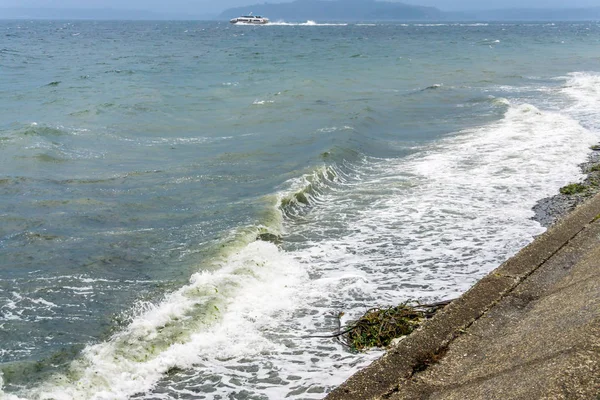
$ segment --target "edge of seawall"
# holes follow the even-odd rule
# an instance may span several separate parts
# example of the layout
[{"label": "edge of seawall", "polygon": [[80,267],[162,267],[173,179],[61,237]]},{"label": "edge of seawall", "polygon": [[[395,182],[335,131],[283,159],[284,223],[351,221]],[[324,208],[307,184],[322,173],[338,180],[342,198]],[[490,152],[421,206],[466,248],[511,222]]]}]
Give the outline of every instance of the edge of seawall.
[{"label": "edge of seawall", "polygon": [[427,322],[421,328],[410,335],[369,366],[357,372],[327,396],[326,400],[380,399],[389,397],[398,391],[399,383],[424,370],[444,356],[449,345],[475,322],[518,286],[590,224],[600,216],[600,194],[597,194],[579,206],[514,256],[484,277],[470,289]]}]

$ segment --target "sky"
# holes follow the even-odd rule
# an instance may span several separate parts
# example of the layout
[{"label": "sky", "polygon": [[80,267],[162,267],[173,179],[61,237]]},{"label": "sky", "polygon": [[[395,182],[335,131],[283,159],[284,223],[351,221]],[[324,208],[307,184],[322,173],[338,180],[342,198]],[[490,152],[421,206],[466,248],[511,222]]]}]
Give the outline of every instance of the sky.
[{"label": "sky", "polygon": [[[227,8],[268,2],[273,3],[285,2],[281,0],[141,0],[0,0],[0,8],[20,7],[51,8],[108,8],[117,9],[140,10],[159,12],[202,14],[218,13]],[[600,7],[600,0],[469,0],[404,0],[406,4],[433,6],[445,11],[476,10],[512,8],[555,8]]]}]

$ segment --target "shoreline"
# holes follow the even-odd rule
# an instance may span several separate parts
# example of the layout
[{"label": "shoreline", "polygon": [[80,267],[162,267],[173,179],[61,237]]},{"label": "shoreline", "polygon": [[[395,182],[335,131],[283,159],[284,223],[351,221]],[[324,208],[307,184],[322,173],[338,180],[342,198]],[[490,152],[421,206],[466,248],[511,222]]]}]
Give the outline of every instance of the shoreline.
[{"label": "shoreline", "polygon": [[571,212],[579,205],[600,192],[600,145],[593,146],[587,161],[579,165],[585,176],[584,180],[580,183],[586,190],[572,194],[557,193],[556,195],[539,200],[533,208],[535,214],[532,218],[546,228],[548,228],[555,224]]},{"label": "shoreline", "polygon": [[[589,284],[593,293],[598,292],[597,260],[600,249],[596,237],[600,231],[600,145],[593,146],[588,161],[579,165],[586,177],[577,184],[576,193],[565,193],[572,184],[564,186],[558,194],[538,201],[534,208],[534,220],[549,228],[516,254],[489,273],[420,328],[390,348],[384,355],[353,375],[326,396],[326,400],[402,399],[446,398],[450,399],[511,398],[511,393],[526,391],[535,398],[544,397],[568,386],[568,392],[583,400],[577,393],[590,393],[596,383],[588,370],[575,372],[575,379],[570,375],[565,377],[561,363],[550,358],[547,374],[553,385],[529,383],[538,380],[537,371],[540,345],[530,338],[538,334],[547,340],[542,346],[551,349],[561,345],[553,343],[554,338],[567,335],[565,347],[575,346],[582,351],[592,346],[597,337],[588,335],[589,326],[585,325],[583,331],[571,328],[564,320],[564,309],[551,310],[551,315],[534,312],[536,307],[552,296],[556,297],[557,287],[563,291],[567,281],[570,287],[578,283],[589,286],[569,295],[558,292],[565,308],[584,315],[593,327],[600,318],[600,308],[596,309],[587,303],[600,300],[600,295],[590,295]],[[506,347],[498,349],[495,344],[511,336],[505,346],[518,342],[520,347],[509,362],[505,360]],[[494,356],[507,368],[494,374],[478,366],[480,362],[490,363],[490,369],[495,365]],[[600,356],[586,354],[592,371],[600,367]],[[561,348],[556,351],[566,364],[574,362],[568,350]],[[589,277],[572,284],[581,269]],[[468,359],[473,348],[477,348],[474,362]],[[533,328],[522,321],[534,320]],[[521,327],[515,338],[514,325]],[[531,359],[523,362],[521,355]],[[505,329],[504,333],[498,333],[498,329]],[[468,374],[472,380],[463,379]],[[523,369],[532,370],[524,374]]]}]

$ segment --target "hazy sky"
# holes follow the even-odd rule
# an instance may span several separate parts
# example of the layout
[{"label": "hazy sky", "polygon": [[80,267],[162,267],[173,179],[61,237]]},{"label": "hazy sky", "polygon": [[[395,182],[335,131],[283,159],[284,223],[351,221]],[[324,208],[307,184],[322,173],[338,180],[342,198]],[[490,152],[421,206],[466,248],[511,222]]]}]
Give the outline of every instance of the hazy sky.
[{"label": "hazy sky", "polygon": [[[0,0],[0,7],[79,8],[107,8],[145,10],[151,11],[198,14],[216,13],[230,7],[247,5],[267,2],[272,3],[284,2],[280,0],[155,0]],[[447,11],[473,9],[524,8],[539,8],[594,7],[600,6],[600,0],[471,0],[408,0],[403,2],[410,4],[434,6]]]}]

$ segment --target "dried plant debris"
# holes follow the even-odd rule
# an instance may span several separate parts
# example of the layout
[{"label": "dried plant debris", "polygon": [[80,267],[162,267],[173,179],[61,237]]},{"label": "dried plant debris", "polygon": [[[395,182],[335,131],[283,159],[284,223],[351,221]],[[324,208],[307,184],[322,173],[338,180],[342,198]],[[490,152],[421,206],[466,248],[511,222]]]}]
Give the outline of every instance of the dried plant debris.
[{"label": "dried plant debris", "polygon": [[355,350],[360,351],[375,347],[380,348],[384,348],[389,346],[393,339],[410,334],[419,326],[425,318],[424,312],[407,305],[403,304],[398,306],[383,309],[377,308],[370,309],[352,325],[352,329],[346,334],[344,338],[348,346]]},{"label": "dried plant debris", "polygon": [[[410,334],[426,320],[430,318],[440,309],[449,304],[451,300],[430,304],[424,304],[412,305],[404,303],[394,307],[369,309],[363,316],[347,325],[345,329],[340,328],[336,334],[321,336],[308,336],[306,337],[335,338],[354,351],[363,351],[373,348],[385,348],[391,345],[394,339],[403,337]],[[340,313],[339,318],[344,314]]]}]

